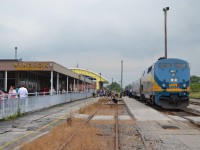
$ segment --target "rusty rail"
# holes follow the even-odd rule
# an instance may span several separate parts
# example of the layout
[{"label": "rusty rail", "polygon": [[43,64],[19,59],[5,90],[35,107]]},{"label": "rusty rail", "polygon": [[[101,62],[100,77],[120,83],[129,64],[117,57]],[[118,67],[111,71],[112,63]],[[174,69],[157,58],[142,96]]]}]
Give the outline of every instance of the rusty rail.
[{"label": "rusty rail", "polygon": [[115,121],[115,149],[118,150],[119,150],[119,136],[118,123],[118,104],[115,105],[117,105],[116,110],[117,108],[116,112]]},{"label": "rusty rail", "polygon": [[63,143],[63,146],[58,150],[63,150],[70,142],[79,132],[80,130],[81,129],[92,119],[97,112],[97,110],[94,114],[90,115],[86,121],[72,134],[68,139],[64,145]]},{"label": "rusty rail", "polygon": [[190,101],[189,103],[191,104],[200,106],[200,102],[196,102]]}]

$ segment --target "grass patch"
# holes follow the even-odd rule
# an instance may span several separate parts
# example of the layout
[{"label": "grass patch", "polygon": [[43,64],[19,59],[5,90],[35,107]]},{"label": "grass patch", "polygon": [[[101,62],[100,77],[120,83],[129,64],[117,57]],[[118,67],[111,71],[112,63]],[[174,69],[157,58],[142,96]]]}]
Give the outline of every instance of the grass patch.
[{"label": "grass patch", "polygon": [[190,98],[193,98],[200,99],[200,92],[190,92]]},{"label": "grass patch", "polygon": [[102,103],[103,104],[109,99],[105,98],[100,98],[97,103],[95,103],[91,105],[85,106],[87,107],[83,107],[79,109],[79,114],[90,114],[90,115],[94,113],[94,112],[102,107]]},{"label": "grass patch", "polygon": [[191,92],[200,92],[200,83],[198,82],[194,83],[192,83],[190,84]]},{"label": "grass patch", "polygon": [[195,83],[191,83],[190,86],[191,90],[190,88],[191,91],[190,92],[190,98],[195,98],[200,99],[200,83],[198,82],[193,82]]},{"label": "grass patch", "polygon": [[[37,139],[30,143],[25,144],[19,149],[24,150],[36,150],[34,149],[41,150],[47,149],[49,150],[53,149],[52,150],[61,148],[72,134],[74,133],[72,132],[76,132],[82,122],[78,119],[72,118],[72,123],[69,125],[67,122],[59,126],[54,128],[51,132]],[[106,145],[104,143],[106,142],[101,142],[103,137],[99,136],[100,132],[97,128],[94,127],[89,124],[87,124],[84,128],[80,130],[79,134],[71,140],[71,141],[65,148],[65,149],[70,150],[102,150],[106,149]]]},{"label": "grass patch", "polygon": [[[117,105],[114,104],[114,103],[111,105],[107,105],[104,103],[108,101],[108,98],[100,98],[97,103],[95,103],[91,105],[85,106],[87,107],[80,108],[79,113],[80,114],[86,114],[91,115],[97,111],[97,114],[95,115],[115,115],[116,113],[116,109]],[[119,110],[119,111],[122,110],[123,110],[123,106],[118,106]]]},{"label": "grass patch", "polygon": [[98,101],[98,103],[104,103],[109,99],[107,98],[100,98]]},{"label": "grass patch", "polygon": [[1,119],[0,121],[6,121],[15,119],[21,116],[22,115],[20,111],[20,109],[18,109],[17,113],[11,116]]}]

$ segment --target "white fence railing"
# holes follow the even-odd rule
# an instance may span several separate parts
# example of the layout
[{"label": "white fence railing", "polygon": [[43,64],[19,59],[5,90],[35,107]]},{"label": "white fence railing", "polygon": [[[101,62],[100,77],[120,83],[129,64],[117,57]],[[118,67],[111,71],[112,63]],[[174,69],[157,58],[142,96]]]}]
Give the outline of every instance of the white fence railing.
[{"label": "white fence railing", "polygon": [[50,107],[56,105],[73,101],[87,98],[92,97],[92,93],[72,93],[56,94],[50,95],[50,93],[30,93],[28,97],[24,98],[17,98],[9,99],[7,94],[1,95],[0,96],[0,119],[6,118],[17,114],[20,110],[20,113],[25,113],[42,109]]}]

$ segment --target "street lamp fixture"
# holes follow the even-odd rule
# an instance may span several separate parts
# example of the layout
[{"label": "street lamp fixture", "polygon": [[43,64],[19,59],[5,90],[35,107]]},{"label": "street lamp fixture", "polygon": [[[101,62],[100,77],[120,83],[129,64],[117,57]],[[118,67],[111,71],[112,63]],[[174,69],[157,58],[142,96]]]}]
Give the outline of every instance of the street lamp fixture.
[{"label": "street lamp fixture", "polygon": [[169,9],[169,7],[165,7],[164,9],[163,7],[164,15],[164,22],[165,30],[164,28],[165,38],[165,58],[167,58],[167,12]]},{"label": "street lamp fixture", "polygon": [[17,61],[17,47],[15,47],[15,58]]}]

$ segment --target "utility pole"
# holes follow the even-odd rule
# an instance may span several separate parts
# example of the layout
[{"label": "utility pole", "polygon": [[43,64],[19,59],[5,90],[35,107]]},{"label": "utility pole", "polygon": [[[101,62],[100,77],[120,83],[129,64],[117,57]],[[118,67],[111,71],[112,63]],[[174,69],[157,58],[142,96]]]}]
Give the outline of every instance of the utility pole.
[{"label": "utility pole", "polygon": [[121,85],[120,92],[122,92],[123,86],[123,61],[121,61]]},{"label": "utility pole", "polygon": [[164,28],[165,38],[165,58],[167,58],[167,12],[169,9],[169,7],[165,7],[167,8],[163,8],[164,14],[164,24],[165,30]]}]

